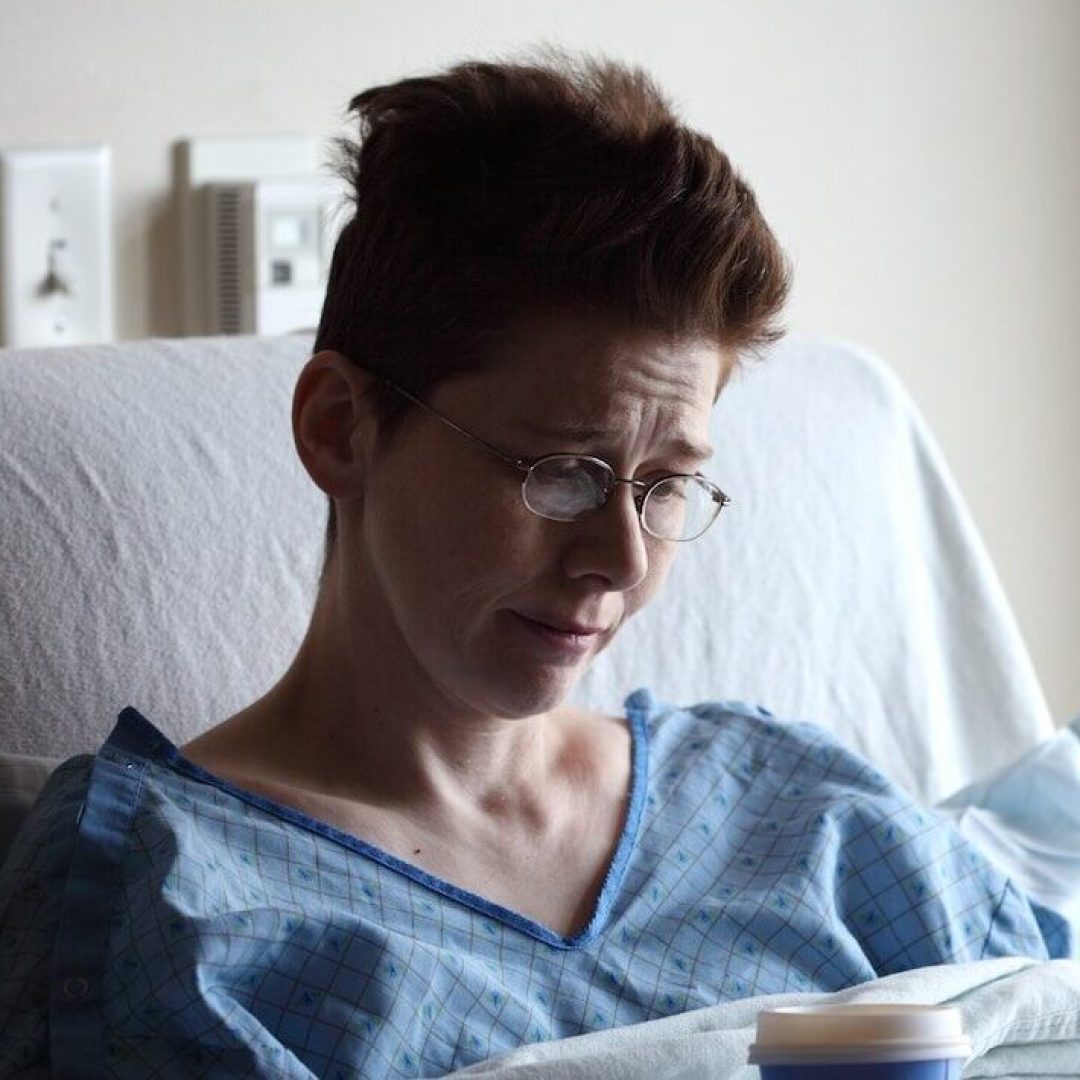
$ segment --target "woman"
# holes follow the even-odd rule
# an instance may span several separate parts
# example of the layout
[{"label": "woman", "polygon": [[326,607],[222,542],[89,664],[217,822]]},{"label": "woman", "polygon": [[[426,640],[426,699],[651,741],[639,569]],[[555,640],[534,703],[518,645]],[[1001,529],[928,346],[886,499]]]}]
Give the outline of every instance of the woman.
[{"label": "woman", "polygon": [[263,698],[179,750],[131,708],[96,758],[73,759],[56,772],[11,854],[0,891],[4,920],[0,1063],[68,1075],[438,1075],[524,1043],[639,1021],[751,993],[840,987],[905,967],[1014,952],[1043,957],[1068,950],[1063,921],[1027,901],[971,847],[817,729],[720,702],[677,710],[638,690],[620,717],[588,713],[565,702],[587,665],[661,586],[678,547],[715,523],[728,497],[705,475],[710,408],[736,363],[779,335],[774,322],[788,290],[788,268],[746,185],[710,140],[681,126],[645,75],[616,65],[551,58],[536,64],[471,64],[359,94],[362,143],[340,145],[357,210],[337,244],[316,350],[297,381],[292,414],[298,456],[330,501],[326,563],[310,629],[291,668]]}]

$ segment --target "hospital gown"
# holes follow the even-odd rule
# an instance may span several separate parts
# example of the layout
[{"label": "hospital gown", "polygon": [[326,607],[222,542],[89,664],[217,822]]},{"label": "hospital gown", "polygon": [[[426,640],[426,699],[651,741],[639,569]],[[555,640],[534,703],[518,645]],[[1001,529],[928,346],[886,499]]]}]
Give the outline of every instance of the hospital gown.
[{"label": "hospital gown", "polygon": [[764,710],[728,701],[673,708],[642,689],[626,699],[634,766],[624,827],[589,924],[570,938],[411,866],[359,839],[214,777],[188,761],[140,712],[127,707],[98,756],[74,758],[57,770],[17,839],[0,879],[0,1071],[78,1076],[433,1077],[525,1044],[638,1022],[745,996],[790,991],[829,991],[916,966],[1010,955],[1044,958],[1069,954],[1073,946],[1064,920],[1029,901],[948,823],[920,807],[814,724],[776,721]]}]

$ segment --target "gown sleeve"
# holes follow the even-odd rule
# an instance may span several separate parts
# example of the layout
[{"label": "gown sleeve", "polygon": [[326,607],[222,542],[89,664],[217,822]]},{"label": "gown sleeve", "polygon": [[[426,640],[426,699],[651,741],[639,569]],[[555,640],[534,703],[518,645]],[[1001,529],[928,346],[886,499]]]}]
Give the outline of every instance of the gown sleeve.
[{"label": "gown sleeve", "polygon": [[0,1074],[42,1078],[49,1075],[48,1030],[52,954],[58,928],[64,890],[92,759],[83,757],[68,760],[52,774],[16,836],[0,875]]}]

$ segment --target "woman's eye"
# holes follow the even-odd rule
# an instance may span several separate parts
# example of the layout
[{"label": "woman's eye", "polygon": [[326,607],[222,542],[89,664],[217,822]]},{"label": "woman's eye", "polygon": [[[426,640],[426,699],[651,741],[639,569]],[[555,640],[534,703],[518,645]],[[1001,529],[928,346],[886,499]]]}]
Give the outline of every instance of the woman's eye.
[{"label": "woman's eye", "polygon": [[687,481],[684,476],[670,476],[653,487],[650,494],[653,500],[669,500],[684,497],[686,490]]}]

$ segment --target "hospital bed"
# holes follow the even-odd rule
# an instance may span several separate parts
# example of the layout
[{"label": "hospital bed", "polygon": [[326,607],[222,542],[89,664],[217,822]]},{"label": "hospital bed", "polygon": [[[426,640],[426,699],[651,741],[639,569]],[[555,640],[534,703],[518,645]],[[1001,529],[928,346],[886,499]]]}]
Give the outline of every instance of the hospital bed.
[{"label": "hospital bed", "polygon": [[[952,815],[994,835],[992,788],[980,783],[1023,758],[1065,760],[1071,752],[1069,729],[1056,730],[1003,591],[942,455],[909,396],[883,361],[854,344],[790,337],[738,371],[715,409],[712,436],[717,455],[706,469],[734,499],[712,531],[680,551],[667,588],[596,663],[575,694],[581,703],[618,713],[628,691],[647,684],[660,699],[679,703],[718,698],[760,704],[781,718],[809,719],[832,730],[928,806],[954,795]],[[322,555],[326,502],[296,458],[290,427],[292,385],[313,344],[310,333],[269,338],[158,339],[110,345],[0,351],[0,856],[55,761],[99,746],[124,706],[134,705],[179,744],[264,694],[290,663],[310,617]],[[1074,1054],[1080,1076],[1080,980],[1073,962],[996,961],[998,974],[980,966],[965,991],[958,968],[891,983],[883,992],[937,1000],[951,993],[975,995],[978,1016],[993,1015],[978,989],[1016,982],[1031,1014],[1008,1022],[1041,1033],[1032,1054]],[[632,1061],[648,1062],[652,1024],[642,1030],[584,1037],[596,1075],[635,1075]],[[565,1075],[575,1048],[551,1044],[502,1065],[512,1075]],[[734,1077],[750,1003],[736,1003],[717,1021],[730,1037]],[[655,1045],[692,1045],[683,1027],[712,1022],[690,1015],[659,1022]],[[979,1061],[1006,1061],[996,1028],[986,1031]],[[695,1059],[657,1051],[678,1075],[695,1075]]]}]

